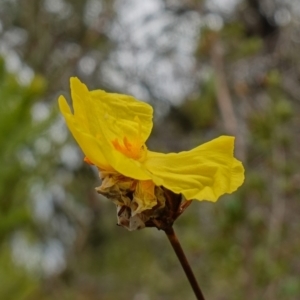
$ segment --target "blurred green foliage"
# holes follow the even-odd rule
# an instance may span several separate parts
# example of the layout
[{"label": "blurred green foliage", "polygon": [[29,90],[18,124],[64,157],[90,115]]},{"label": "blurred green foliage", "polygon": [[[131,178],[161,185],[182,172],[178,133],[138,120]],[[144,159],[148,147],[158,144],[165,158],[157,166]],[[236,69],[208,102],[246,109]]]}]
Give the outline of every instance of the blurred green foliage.
[{"label": "blurred green foliage", "polygon": [[[31,227],[32,223],[28,200],[27,181],[31,176],[30,172],[22,163],[20,159],[21,151],[29,147],[33,141],[43,129],[45,124],[38,126],[32,125],[31,112],[31,107],[39,95],[43,94],[45,90],[43,82],[39,78],[33,79],[31,86],[20,86],[15,76],[7,73],[4,66],[4,60],[0,57],[0,97],[1,101],[0,122],[0,166],[0,254],[1,266],[0,279],[1,283],[0,288],[0,294],[3,299],[26,299],[29,294],[37,288],[38,284],[35,279],[30,276],[21,268],[14,265],[9,254],[11,250],[9,244],[12,234],[20,228]],[[35,84],[38,79],[40,84]]]},{"label": "blurred green foliage", "polygon": [[[1,101],[0,124],[0,143],[2,146],[0,150],[0,163],[1,167],[0,176],[1,221],[0,226],[0,237],[3,238],[13,230],[31,221],[30,213],[28,209],[28,203],[25,201],[27,196],[26,189],[26,180],[30,175],[30,171],[23,165],[20,158],[21,152],[28,148],[45,127],[44,123],[37,126],[32,122],[31,113],[31,108],[39,96],[45,92],[44,84],[40,79],[34,78],[30,86],[22,87],[17,81],[16,77],[6,72],[4,68],[4,62],[2,58],[0,61],[0,97]],[[40,81],[39,85],[36,81]]]}]

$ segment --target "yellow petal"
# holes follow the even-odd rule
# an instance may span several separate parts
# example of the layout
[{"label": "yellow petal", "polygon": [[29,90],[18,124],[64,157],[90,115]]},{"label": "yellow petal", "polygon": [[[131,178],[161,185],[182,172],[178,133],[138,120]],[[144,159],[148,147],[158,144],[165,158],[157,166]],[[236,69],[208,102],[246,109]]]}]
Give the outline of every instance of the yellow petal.
[{"label": "yellow petal", "polygon": [[155,193],[155,186],[152,180],[147,180],[145,181],[138,181],[135,192],[134,192],[132,205],[132,214],[133,216],[145,210],[153,208],[157,203],[157,199]]},{"label": "yellow petal", "polygon": [[[92,163],[102,169],[108,170],[113,169],[123,175],[132,178],[140,180],[147,180],[151,178],[140,162],[127,157],[122,153],[116,150],[112,142],[116,137],[115,133],[111,130],[110,126],[114,127],[113,117],[104,111],[108,104],[104,105],[102,100],[92,97],[86,86],[80,82],[78,78],[71,78],[71,85],[74,110],[73,115],[64,97],[59,98],[60,109],[66,120],[68,126],[74,137],[85,154]],[[119,125],[122,127],[122,122],[124,123],[123,130],[125,127],[125,118]]]},{"label": "yellow petal", "polygon": [[[223,194],[227,193],[231,193],[237,189],[244,181],[244,169],[241,163],[233,157],[234,143],[234,137],[222,136],[191,150],[178,153],[165,154],[148,151],[148,155],[144,165],[153,176],[153,181],[158,185],[162,185],[168,189],[176,193],[181,193],[189,200],[193,199],[215,201]],[[157,182],[157,177],[160,180]]]},{"label": "yellow petal", "polygon": [[107,93],[101,90],[96,90],[90,92],[95,111],[93,112],[98,116],[102,116],[102,122],[103,126],[108,126],[107,131],[109,129],[112,140],[126,137],[130,142],[136,138],[140,138],[143,145],[151,133],[153,122],[152,124],[153,110],[149,104],[136,100],[134,97],[127,95],[111,93]]},{"label": "yellow petal", "polygon": [[63,96],[59,96],[59,106],[62,113],[65,119],[69,129],[77,142],[88,159],[95,165],[102,169],[108,170],[110,168],[108,162],[99,149],[99,141],[92,136],[87,132],[84,131],[84,126],[82,127],[77,124],[75,118],[71,112],[66,100]]},{"label": "yellow petal", "polygon": [[71,79],[71,87],[74,110],[74,116],[79,123],[95,137],[100,136],[102,131],[108,141],[113,144],[116,150],[131,158],[138,159],[144,156],[144,151],[142,148],[150,134],[152,127],[152,120],[153,110],[151,106],[146,103],[137,100],[131,96],[118,94],[109,93],[99,90],[89,92],[87,88],[79,79],[75,77]]},{"label": "yellow petal", "polygon": [[231,180],[229,189],[228,193],[231,193],[237,190],[237,188],[243,184],[245,178],[244,177],[244,170],[245,172],[243,165],[239,160],[235,159],[234,158],[231,170]]}]

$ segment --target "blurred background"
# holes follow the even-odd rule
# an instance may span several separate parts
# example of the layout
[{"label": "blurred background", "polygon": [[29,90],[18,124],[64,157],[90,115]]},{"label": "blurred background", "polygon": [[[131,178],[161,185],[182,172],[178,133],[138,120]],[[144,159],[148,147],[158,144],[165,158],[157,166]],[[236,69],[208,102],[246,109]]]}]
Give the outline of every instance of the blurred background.
[{"label": "blurred background", "polygon": [[163,232],[153,229],[130,232],[116,226],[115,206],[95,193],[94,187],[101,185],[95,169],[83,163],[83,154],[74,141],[58,111],[57,98],[62,93],[69,99],[69,76],[77,76],[92,89],[98,88],[132,95],[155,106],[154,129],[148,144],[149,149],[165,152],[187,150],[222,134],[236,135],[236,156],[243,161],[246,169],[246,183],[234,194],[222,197],[217,203],[195,202],[176,223],[175,228],[207,299],[229,300],[242,299],[300,299],[300,172],[300,135],[300,2],[295,0],[146,0],[0,0],[0,299],[9,300],[87,300],[131,299],[136,300],[195,299],[186,278]]}]

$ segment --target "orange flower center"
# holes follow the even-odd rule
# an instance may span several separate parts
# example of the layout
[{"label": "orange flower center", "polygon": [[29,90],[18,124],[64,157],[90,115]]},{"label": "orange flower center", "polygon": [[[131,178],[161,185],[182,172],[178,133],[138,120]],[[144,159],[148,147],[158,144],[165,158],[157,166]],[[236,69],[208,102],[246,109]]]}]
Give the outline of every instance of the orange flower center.
[{"label": "orange flower center", "polygon": [[141,144],[141,142],[137,141],[134,143],[129,142],[126,136],[123,139],[123,143],[121,144],[118,139],[113,140],[112,143],[115,149],[123,154],[128,157],[137,160],[142,161],[146,158],[147,148],[145,144]]}]

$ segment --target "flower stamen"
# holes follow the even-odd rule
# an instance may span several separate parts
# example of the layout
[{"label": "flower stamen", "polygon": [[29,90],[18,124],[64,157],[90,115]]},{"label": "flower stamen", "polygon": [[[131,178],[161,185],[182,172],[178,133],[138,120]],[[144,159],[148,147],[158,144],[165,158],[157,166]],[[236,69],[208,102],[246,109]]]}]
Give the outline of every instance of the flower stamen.
[{"label": "flower stamen", "polygon": [[141,142],[138,140],[134,143],[129,142],[128,138],[126,137],[123,138],[123,142],[121,145],[117,138],[111,142],[116,150],[122,153],[126,156],[133,159],[138,160],[142,160],[146,157],[146,153],[147,149],[145,145],[141,145]]}]

